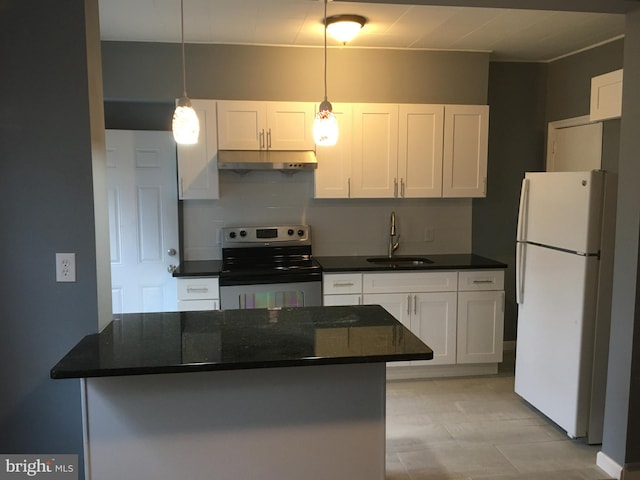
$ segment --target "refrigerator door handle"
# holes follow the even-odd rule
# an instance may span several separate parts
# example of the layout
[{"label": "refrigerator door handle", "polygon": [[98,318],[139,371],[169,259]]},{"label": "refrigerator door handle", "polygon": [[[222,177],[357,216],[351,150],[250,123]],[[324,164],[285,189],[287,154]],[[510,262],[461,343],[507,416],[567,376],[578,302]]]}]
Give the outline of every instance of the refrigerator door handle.
[{"label": "refrigerator door handle", "polygon": [[527,212],[526,204],[528,203],[529,185],[529,179],[524,178],[522,182],[518,217],[517,232],[516,241],[525,241],[527,220],[526,216]]},{"label": "refrigerator door handle", "polygon": [[524,288],[525,266],[526,243],[522,242],[516,242],[516,304],[524,304]]}]

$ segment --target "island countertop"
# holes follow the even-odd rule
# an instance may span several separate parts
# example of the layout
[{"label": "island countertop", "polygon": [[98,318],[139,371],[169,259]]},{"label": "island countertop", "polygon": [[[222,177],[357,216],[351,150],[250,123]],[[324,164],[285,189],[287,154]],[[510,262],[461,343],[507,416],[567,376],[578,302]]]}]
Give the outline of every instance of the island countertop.
[{"label": "island countertop", "polygon": [[369,363],[433,359],[433,351],[379,305],[361,305],[357,306],[316,307],[269,309],[120,314],[100,333],[87,335],[51,369],[51,378],[57,379],[190,372],[359,363]]}]

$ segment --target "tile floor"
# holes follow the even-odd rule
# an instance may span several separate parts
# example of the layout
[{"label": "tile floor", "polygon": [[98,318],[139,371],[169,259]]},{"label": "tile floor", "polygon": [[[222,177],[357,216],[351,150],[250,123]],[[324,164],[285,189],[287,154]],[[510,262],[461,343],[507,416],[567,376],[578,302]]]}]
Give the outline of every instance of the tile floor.
[{"label": "tile floor", "polygon": [[583,440],[570,440],[563,431],[523,402],[513,391],[513,359],[507,353],[499,374],[494,376],[387,382],[387,480],[602,480],[611,478],[596,466],[596,454],[601,447],[587,445]]}]

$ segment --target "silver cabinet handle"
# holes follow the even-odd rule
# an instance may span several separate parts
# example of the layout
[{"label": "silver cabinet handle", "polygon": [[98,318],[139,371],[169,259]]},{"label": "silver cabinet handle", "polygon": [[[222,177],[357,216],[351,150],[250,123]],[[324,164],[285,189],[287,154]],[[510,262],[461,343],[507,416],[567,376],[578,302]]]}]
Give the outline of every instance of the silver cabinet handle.
[{"label": "silver cabinet handle", "polygon": [[349,176],[347,180],[348,186],[348,193],[347,198],[351,198],[351,180]]},{"label": "silver cabinet handle", "polygon": [[401,178],[400,185],[401,186],[400,193],[401,191],[400,195],[403,199],[405,196],[405,183],[403,178]]},{"label": "silver cabinet handle", "polygon": [[417,315],[417,298],[414,294],[414,315]]},{"label": "silver cabinet handle", "polygon": [[190,293],[207,293],[209,292],[209,288],[207,287],[187,287],[187,292]]},{"label": "silver cabinet handle", "polygon": [[261,129],[259,135],[259,147],[260,149],[264,149],[265,147],[265,134],[264,129]]},{"label": "silver cabinet handle", "polygon": [[347,287],[354,286],[354,284],[353,282],[343,281],[344,282],[337,281],[339,282],[334,282],[333,285],[335,287]]},{"label": "silver cabinet handle", "polygon": [[491,284],[495,282],[492,280],[473,280],[473,283],[476,284]]},{"label": "silver cabinet handle", "polygon": [[410,315],[411,309],[411,295],[408,295],[407,298],[407,315]]},{"label": "silver cabinet handle", "polygon": [[270,127],[267,131],[267,149],[270,149],[272,145],[271,144],[271,130]]},{"label": "silver cabinet handle", "polygon": [[394,178],[394,197],[398,197],[398,183],[397,178]]}]

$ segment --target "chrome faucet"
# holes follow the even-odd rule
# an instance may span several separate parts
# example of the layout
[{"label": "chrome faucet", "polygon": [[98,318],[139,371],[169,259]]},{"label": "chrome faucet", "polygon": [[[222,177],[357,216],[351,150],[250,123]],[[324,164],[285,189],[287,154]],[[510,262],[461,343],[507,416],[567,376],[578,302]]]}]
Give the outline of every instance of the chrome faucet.
[{"label": "chrome faucet", "polygon": [[395,212],[393,211],[391,212],[390,227],[389,239],[388,252],[388,257],[392,259],[394,252],[399,248],[399,240],[400,236],[397,235],[396,222]]}]

